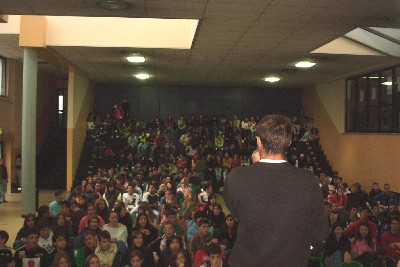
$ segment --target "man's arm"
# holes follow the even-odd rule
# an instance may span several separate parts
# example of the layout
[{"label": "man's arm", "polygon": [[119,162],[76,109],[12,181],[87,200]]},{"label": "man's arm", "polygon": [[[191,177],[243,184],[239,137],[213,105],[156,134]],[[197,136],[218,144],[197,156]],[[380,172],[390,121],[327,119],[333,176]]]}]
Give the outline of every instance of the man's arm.
[{"label": "man's arm", "polygon": [[146,192],[143,194],[142,201],[144,201],[148,202],[148,197],[149,193],[147,192]]},{"label": "man's arm", "polygon": [[312,225],[311,223],[312,228],[310,232],[313,241],[320,242],[326,239],[329,234],[329,225],[325,215],[322,196],[321,191],[317,183],[313,182],[311,189],[310,196],[310,202],[311,212],[310,216],[313,220]]},{"label": "man's arm", "polygon": [[348,235],[349,237],[353,237],[357,231],[358,226],[359,222],[360,221],[357,221],[352,223],[344,230],[344,234]]},{"label": "man's arm", "polygon": [[236,189],[234,185],[234,181],[239,175],[239,171],[237,171],[241,168],[234,168],[230,174],[229,174],[224,183],[224,189],[223,196],[227,207],[233,216],[237,218],[239,217],[238,210],[239,198],[240,197],[235,195]]},{"label": "man's arm", "polygon": [[135,206],[136,208],[139,204],[139,200],[140,198],[138,194],[136,193],[134,193],[135,197],[134,207]]}]

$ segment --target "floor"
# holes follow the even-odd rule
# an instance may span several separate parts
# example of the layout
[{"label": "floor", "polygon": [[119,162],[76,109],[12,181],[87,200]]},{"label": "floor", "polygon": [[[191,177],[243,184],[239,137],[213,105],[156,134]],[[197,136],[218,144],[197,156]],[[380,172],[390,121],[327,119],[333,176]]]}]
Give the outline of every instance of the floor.
[{"label": "floor", "polygon": [[[21,193],[15,193],[11,194],[7,193],[6,196],[7,203],[0,204],[0,230],[6,230],[10,236],[8,246],[11,246],[15,239],[16,235],[19,230],[23,225],[23,221],[21,209]],[[54,190],[44,190],[39,192],[39,206],[45,204],[47,205],[54,200]]]}]

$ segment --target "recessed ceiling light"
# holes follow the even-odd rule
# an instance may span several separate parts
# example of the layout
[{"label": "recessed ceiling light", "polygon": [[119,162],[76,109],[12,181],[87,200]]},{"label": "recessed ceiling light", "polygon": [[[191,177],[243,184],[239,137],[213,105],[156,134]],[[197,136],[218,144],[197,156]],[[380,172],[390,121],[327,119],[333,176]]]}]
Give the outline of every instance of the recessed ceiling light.
[{"label": "recessed ceiling light", "polygon": [[144,80],[150,78],[150,75],[145,73],[141,73],[139,74],[135,74],[134,76],[139,79]]},{"label": "recessed ceiling light", "polygon": [[315,62],[307,61],[299,61],[301,62],[297,62],[295,65],[296,67],[301,68],[309,68],[314,66],[315,65],[317,64]]},{"label": "recessed ceiling light", "polygon": [[131,55],[133,56],[128,56],[127,59],[129,62],[136,63],[140,63],[145,62],[146,58],[140,55]]},{"label": "recessed ceiling light", "polygon": [[279,77],[269,76],[271,77],[267,77],[264,79],[267,83],[268,82],[272,83],[280,81],[280,78]]}]

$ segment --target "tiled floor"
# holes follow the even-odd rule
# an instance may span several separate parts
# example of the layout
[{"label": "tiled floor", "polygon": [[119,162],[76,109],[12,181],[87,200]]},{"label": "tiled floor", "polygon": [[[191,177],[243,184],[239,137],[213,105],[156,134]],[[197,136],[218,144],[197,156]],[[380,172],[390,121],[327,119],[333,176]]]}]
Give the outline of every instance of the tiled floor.
[{"label": "tiled floor", "polygon": [[[6,200],[10,201],[7,203],[0,204],[0,230],[4,230],[8,232],[10,236],[9,240],[8,245],[11,246],[15,239],[17,233],[23,224],[23,219],[21,216],[21,194],[13,193],[15,194],[6,194]],[[45,191],[40,191],[39,196],[39,206],[44,204],[48,204],[54,200],[53,190],[43,190]]]}]

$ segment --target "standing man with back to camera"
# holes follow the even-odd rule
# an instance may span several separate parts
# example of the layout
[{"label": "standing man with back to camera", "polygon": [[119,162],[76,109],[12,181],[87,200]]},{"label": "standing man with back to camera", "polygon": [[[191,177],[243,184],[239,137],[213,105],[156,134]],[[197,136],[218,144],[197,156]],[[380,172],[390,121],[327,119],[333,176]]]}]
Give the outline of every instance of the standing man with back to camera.
[{"label": "standing man with back to camera", "polygon": [[307,170],[297,168],[289,164],[285,159],[285,149],[290,145],[292,136],[292,123],[290,119],[282,115],[266,115],[257,126],[257,145],[261,157],[260,161],[248,167],[242,168],[235,168],[226,179],[225,184],[224,198],[227,206],[231,213],[239,219],[236,243],[229,258],[229,267],[250,266],[307,266],[309,254],[309,247],[311,242],[322,242],[327,236],[330,228],[324,215],[323,201],[320,189],[313,174]]}]

